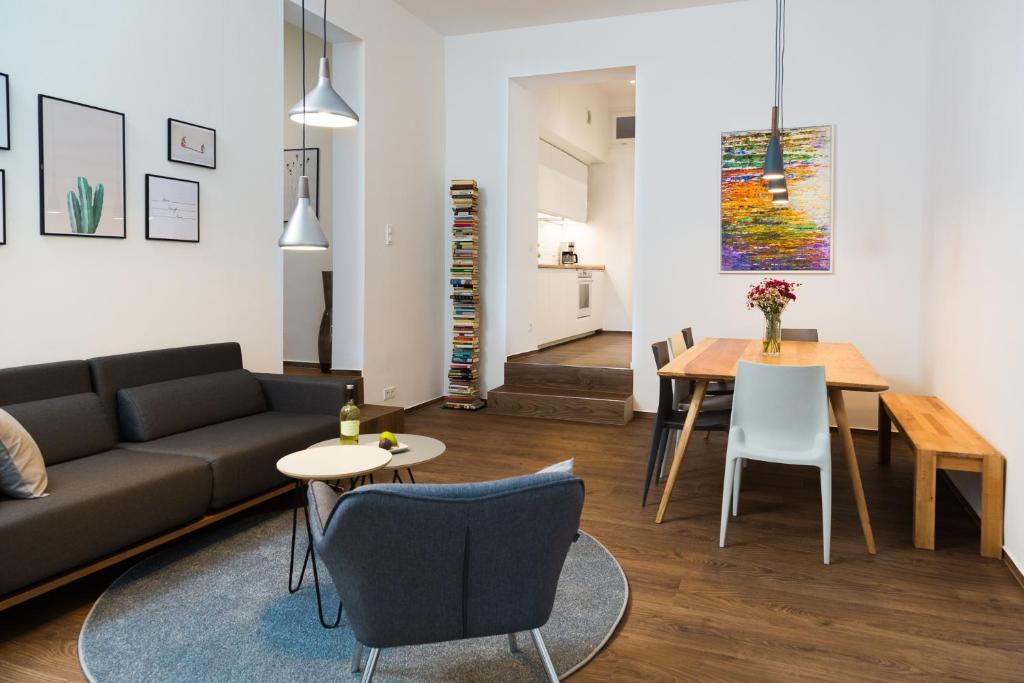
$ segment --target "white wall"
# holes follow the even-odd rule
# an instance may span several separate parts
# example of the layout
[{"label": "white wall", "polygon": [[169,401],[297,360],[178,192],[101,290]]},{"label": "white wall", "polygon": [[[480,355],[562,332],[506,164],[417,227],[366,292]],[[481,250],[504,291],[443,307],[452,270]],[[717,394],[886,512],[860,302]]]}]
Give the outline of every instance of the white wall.
[{"label": "white wall", "polygon": [[[511,232],[507,250],[509,281],[508,319],[506,347],[508,355],[534,350],[538,347],[536,329],[539,324],[537,251],[538,235],[537,225],[540,148],[538,137],[540,102],[543,98],[535,91],[528,89],[513,81],[509,83],[509,127],[508,132],[509,196],[514,199],[509,205],[508,222],[518,227]],[[504,251],[504,245],[481,240],[483,257],[490,253]],[[485,187],[486,210],[482,214],[482,224],[486,226],[491,217],[490,194]],[[485,330],[490,323],[491,311],[484,309],[482,321]]]},{"label": "white wall", "polygon": [[635,180],[634,145],[617,143],[609,147],[605,162],[591,165],[589,177],[589,206],[588,225],[594,234],[594,241],[601,247],[597,262],[606,265],[603,292],[604,321],[603,330],[626,331],[632,330],[634,263],[634,196]]},{"label": "white wall", "polygon": [[[284,251],[284,310],[283,351],[285,361],[318,362],[318,331],[324,308],[322,271],[332,269],[333,255],[330,248],[325,251],[302,252]],[[302,127],[288,118],[287,112],[303,94],[299,57],[301,49],[301,29],[290,23],[284,23],[284,83],[282,103],[282,115],[285,149],[300,149],[302,145]],[[319,149],[319,217],[321,228],[333,246],[333,135],[350,135],[352,131],[306,126],[306,147]],[[307,30],[305,60],[307,91],[316,81],[323,44],[322,39]],[[283,211],[289,214],[294,207],[285,206]],[[350,369],[337,364],[337,368]]]},{"label": "white wall", "polygon": [[[1024,345],[1024,320],[1020,313],[1020,256],[1024,249],[1024,194],[1024,136],[1020,123],[1024,118],[1024,47],[1019,34],[1024,22],[1024,4],[1009,0],[980,3],[963,0],[943,0],[932,5],[929,62],[928,191],[925,207],[929,229],[927,243],[928,270],[923,302],[926,312],[923,346],[927,357],[926,375],[933,390],[1006,456],[1005,548],[1020,567],[1024,557],[1024,500],[1014,493],[1024,489],[1024,439],[1019,412],[1024,366],[1020,353]],[[978,507],[979,476],[952,472],[962,491]]]},{"label": "white wall", "polygon": [[[248,368],[279,372],[282,355],[282,259],[276,244],[281,230],[281,176],[282,6],[271,1],[258,13],[244,0],[153,0],[143,3],[120,0],[94,0],[88,3],[0,0],[0,69],[10,74],[12,139],[10,151],[0,151],[0,167],[7,171],[7,244],[0,247],[0,293],[6,328],[0,347],[0,367],[198,343],[238,340]],[[126,116],[127,240],[40,236],[36,94],[43,93],[123,112]],[[201,183],[201,243],[194,244],[144,240],[144,176],[146,172],[191,179]],[[217,169],[208,169],[167,162],[167,117],[208,125],[217,130]],[[188,26],[188,39],[167,28]]]},{"label": "white wall", "polygon": [[[651,411],[656,405],[656,383],[648,345],[690,324],[698,336],[757,336],[761,331],[757,314],[744,310],[744,290],[758,277],[718,274],[720,132],[766,127],[771,99],[773,6],[765,1],[739,3],[448,38],[447,49],[447,165],[449,174],[477,177],[489,199],[484,220],[483,299],[484,386],[490,388],[502,383],[505,338],[507,263],[494,246],[508,243],[508,78],[538,74],[637,65],[636,203],[633,361],[638,408]],[[919,21],[928,4],[920,0],[892,3],[880,0],[846,3],[793,0],[788,7],[786,90],[787,125],[834,123],[836,127],[835,274],[796,277],[804,283],[799,300],[784,317],[785,325],[820,328],[822,338],[854,342],[896,388],[919,391],[924,383],[920,363],[925,91],[925,33]],[[847,399],[855,426],[875,426],[876,397],[860,394]],[[473,107],[463,106],[465,83],[472,83]]]},{"label": "white wall", "polygon": [[[608,142],[611,126],[608,97],[601,88],[593,84],[562,84],[545,88],[538,92],[540,137],[588,164],[606,159],[608,151]],[[587,112],[591,115],[588,121]]]},{"label": "white wall", "polygon": [[[367,403],[381,403],[384,386],[398,387],[393,405],[410,406],[436,398],[443,392],[439,368],[444,364],[445,278],[445,216],[446,186],[444,168],[444,42],[442,36],[390,0],[328,0],[328,21],[358,38],[362,42],[334,44],[334,82],[362,119],[353,136],[342,141],[335,133],[335,218],[333,251],[335,279],[335,366],[363,370]],[[394,225],[394,244],[384,246],[384,227]]]}]

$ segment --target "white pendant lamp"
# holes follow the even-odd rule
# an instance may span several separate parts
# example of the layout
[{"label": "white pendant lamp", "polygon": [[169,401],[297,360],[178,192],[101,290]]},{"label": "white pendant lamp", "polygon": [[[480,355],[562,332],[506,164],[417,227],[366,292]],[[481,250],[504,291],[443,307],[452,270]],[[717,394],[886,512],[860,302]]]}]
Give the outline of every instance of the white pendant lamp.
[{"label": "white pendant lamp", "polygon": [[327,0],[325,0],[323,14],[323,29],[324,51],[319,64],[319,75],[317,85],[289,110],[289,119],[297,123],[304,123],[316,127],[343,128],[357,125],[359,118],[339,94],[334,90],[330,80],[330,65],[327,55],[326,22]]},{"label": "white pendant lamp", "polygon": [[[279,247],[284,250],[305,251],[318,251],[327,249],[329,245],[310,203],[309,179],[305,172],[306,147],[305,132],[306,126],[303,120],[302,129],[301,175],[298,180],[296,205],[279,241]],[[303,0],[302,4],[301,51],[303,106],[304,111],[305,91],[305,35],[304,22],[305,16]]]},{"label": "white pendant lamp", "polygon": [[769,181],[785,179],[782,140],[782,108],[784,73],[783,59],[784,55],[785,0],[776,0],[775,55],[775,70],[774,97],[771,115],[771,135],[767,149],[762,178]]}]

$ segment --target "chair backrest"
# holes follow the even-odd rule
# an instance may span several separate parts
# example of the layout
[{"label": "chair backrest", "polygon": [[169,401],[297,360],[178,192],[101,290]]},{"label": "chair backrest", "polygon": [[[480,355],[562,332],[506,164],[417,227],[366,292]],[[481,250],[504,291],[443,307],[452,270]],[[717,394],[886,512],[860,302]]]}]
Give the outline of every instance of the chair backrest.
[{"label": "chair backrest", "polygon": [[694,344],[694,340],[692,330],[692,328],[688,327],[681,330],[681,334],[683,338],[686,349],[692,348]]},{"label": "chair backrest", "polygon": [[749,441],[765,447],[792,450],[810,448],[819,434],[828,434],[829,426],[824,366],[783,366],[739,361],[737,371],[730,427],[742,427]]},{"label": "chair backrest", "polygon": [[783,328],[781,331],[781,341],[808,341],[815,342],[819,341],[818,336],[818,332],[816,328]]},{"label": "chair backrest", "polygon": [[[538,474],[491,482],[453,485],[369,485],[341,495],[322,528],[313,514],[314,541],[341,597],[348,619],[359,642],[370,647],[413,645],[519,632],[538,628],[548,621],[565,558],[578,530],[584,495],[583,482],[567,472]],[[326,486],[315,482],[309,498],[318,507],[316,490]]]},{"label": "chair backrest", "polygon": [[686,351],[688,347],[686,347],[682,334],[674,334],[668,339],[669,348],[672,358],[677,357]]},{"label": "chair backrest", "polygon": [[[689,382],[676,381],[658,375],[659,387],[658,415],[664,418],[681,402],[686,402],[691,394],[687,390]],[[670,362],[668,344],[665,340],[651,344],[655,365],[655,369],[659,370]]]}]

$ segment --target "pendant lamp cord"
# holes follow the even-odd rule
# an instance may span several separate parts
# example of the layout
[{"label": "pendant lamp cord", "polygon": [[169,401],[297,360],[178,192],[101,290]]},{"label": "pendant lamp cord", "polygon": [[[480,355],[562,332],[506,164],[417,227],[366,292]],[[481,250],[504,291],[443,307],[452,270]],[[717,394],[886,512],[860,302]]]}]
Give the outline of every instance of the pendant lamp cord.
[{"label": "pendant lamp cord", "polygon": [[776,0],[775,48],[775,88],[773,104],[778,108],[779,116],[779,131],[783,130],[783,99],[784,77],[785,31],[785,0]]},{"label": "pendant lamp cord", "polygon": [[305,81],[306,76],[305,65],[305,8],[304,10],[305,0],[302,0],[301,11],[302,11],[301,24],[301,58],[300,56],[302,79],[301,87],[302,93],[302,141],[301,162],[302,176],[306,175],[305,167],[306,147],[305,131],[306,127],[306,117],[305,96],[306,92]]},{"label": "pendant lamp cord", "polygon": [[327,56],[327,41],[326,37],[327,23],[326,17],[327,9],[327,0],[324,0],[323,19],[323,57],[326,58]]}]

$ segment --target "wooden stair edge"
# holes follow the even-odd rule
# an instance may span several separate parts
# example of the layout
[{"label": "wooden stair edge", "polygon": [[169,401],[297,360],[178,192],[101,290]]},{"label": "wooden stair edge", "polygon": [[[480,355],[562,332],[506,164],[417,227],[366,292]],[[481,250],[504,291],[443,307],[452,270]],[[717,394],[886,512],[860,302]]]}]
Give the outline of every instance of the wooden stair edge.
[{"label": "wooden stair edge", "polygon": [[634,400],[632,394],[586,391],[572,391],[573,395],[564,395],[571,392],[541,388],[504,385],[488,392],[488,404],[490,412],[502,415],[547,419],[558,419],[586,423],[624,425],[632,419]]}]

